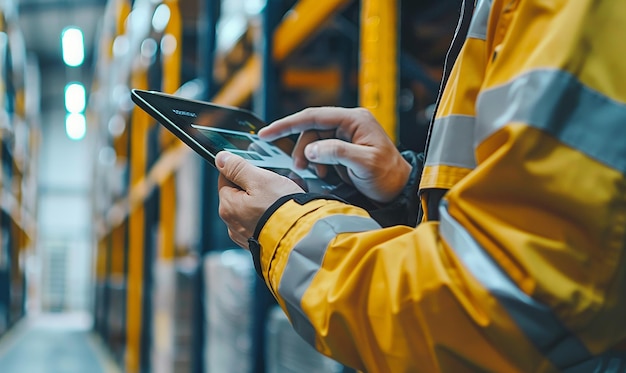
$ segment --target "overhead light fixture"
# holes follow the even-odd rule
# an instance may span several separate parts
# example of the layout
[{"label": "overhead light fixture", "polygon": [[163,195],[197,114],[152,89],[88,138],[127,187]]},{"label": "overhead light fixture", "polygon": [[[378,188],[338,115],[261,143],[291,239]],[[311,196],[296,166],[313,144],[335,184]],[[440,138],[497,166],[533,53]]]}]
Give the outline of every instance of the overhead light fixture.
[{"label": "overhead light fixture", "polygon": [[170,8],[165,4],[160,4],[156,9],[153,16],[152,21],[152,26],[156,32],[163,32],[169,22],[171,14]]},{"label": "overhead light fixture", "polygon": [[86,120],[84,114],[75,113],[71,113],[66,116],[66,124],[65,122],[66,133],[69,138],[73,140],[80,140],[84,138],[86,133]]},{"label": "overhead light fixture", "polygon": [[85,88],[82,84],[77,82],[69,83],[65,88],[65,106],[66,110],[70,113],[81,113],[85,111],[86,105],[86,92]]},{"label": "overhead light fixture", "polygon": [[79,28],[73,27],[69,27],[64,29],[61,36],[62,44],[62,51],[64,63],[71,67],[76,67],[82,65],[84,58],[84,43],[83,32]]}]

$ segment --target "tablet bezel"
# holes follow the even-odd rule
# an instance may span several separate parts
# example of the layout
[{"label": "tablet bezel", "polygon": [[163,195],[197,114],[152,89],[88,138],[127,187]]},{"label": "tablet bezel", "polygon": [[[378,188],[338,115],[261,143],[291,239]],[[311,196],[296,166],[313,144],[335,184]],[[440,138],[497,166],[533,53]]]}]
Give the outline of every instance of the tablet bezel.
[{"label": "tablet bezel", "polygon": [[[225,149],[217,148],[195,127],[200,125],[191,121],[202,115],[202,110],[221,111],[244,118],[254,125],[248,132],[240,131],[244,133],[255,133],[267,124],[251,112],[244,109],[185,98],[156,91],[150,91],[138,89],[131,89],[131,98],[138,106],[149,114],[180,139],[214,166],[215,166],[215,155],[220,151]],[[289,139],[284,139],[282,141],[272,143],[286,152],[294,145]],[[169,103],[168,107],[157,107],[153,99],[164,100]],[[216,127],[234,131],[236,129],[224,127]],[[181,114],[173,113],[174,108]],[[172,109],[172,113],[167,112]]]}]

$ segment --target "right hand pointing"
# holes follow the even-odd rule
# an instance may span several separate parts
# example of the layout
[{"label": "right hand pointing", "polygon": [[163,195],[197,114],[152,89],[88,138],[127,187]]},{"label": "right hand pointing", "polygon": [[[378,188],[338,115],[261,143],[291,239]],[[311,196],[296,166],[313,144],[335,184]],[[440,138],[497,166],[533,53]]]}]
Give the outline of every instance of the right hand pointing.
[{"label": "right hand pointing", "polygon": [[404,159],[371,113],[367,109],[355,108],[321,107],[323,108],[310,108],[276,121],[259,131],[258,136],[267,142],[293,134],[300,134],[292,154],[296,168],[305,168],[312,164],[320,176],[324,176],[326,172],[325,165],[335,165],[339,173],[345,181],[351,183],[364,195],[377,202],[389,202],[400,193],[408,180],[412,166]]}]

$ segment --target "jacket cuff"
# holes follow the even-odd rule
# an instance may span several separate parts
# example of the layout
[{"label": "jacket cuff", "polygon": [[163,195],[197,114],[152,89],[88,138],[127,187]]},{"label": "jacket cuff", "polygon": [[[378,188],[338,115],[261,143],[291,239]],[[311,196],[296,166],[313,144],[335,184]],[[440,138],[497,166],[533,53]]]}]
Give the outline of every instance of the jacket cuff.
[{"label": "jacket cuff", "polygon": [[419,185],[424,163],[424,153],[418,154],[412,151],[403,151],[401,154],[406,161],[411,164],[412,168],[409,178],[405,186],[399,195],[392,201],[382,206],[372,209],[367,209],[370,214],[381,226],[386,227],[397,225],[406,225],[415,227],[420,219],[420,199],[418,193]]},{"label": "jacket cuff", "polygon": [[248,239],[248,244],[249,248],[257,275],[263,279],[263,273],[261,264],[262,258],[261,246],[259,242],[259,237],[263,228],[274,213],[281,207],[289,201],[293,201],[300,205],[304,205],[314,200],[335,200],[345,202],[345,201],[338,197],[331,195],[308,193],[299,193],[295,194],[292,194],[281,197],[268,208],[261,217],[255,228],[253,236]]}]

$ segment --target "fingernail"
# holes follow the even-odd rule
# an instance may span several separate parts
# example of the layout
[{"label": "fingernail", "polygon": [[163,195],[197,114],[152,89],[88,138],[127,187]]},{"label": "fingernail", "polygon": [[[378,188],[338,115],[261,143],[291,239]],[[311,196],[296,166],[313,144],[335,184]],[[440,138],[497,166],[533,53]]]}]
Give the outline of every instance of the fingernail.
[{"label": "fingernail", "polygon": [[309,144],[305,149],[305,154],[308,160],[313,160],[317,159],[318,155],[318,145],[316,144]]},{"label": "fingernail", "polygon": [[216,161],[216,166],[222,169],[230,156],[230,153],[226,151],[220,151],[216,156],[215,163]]}]

